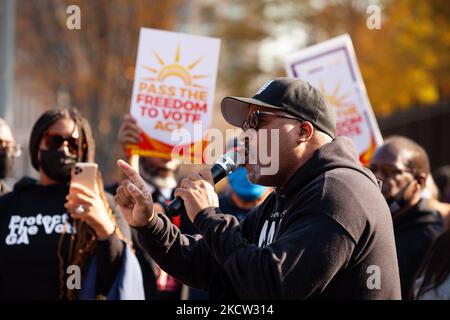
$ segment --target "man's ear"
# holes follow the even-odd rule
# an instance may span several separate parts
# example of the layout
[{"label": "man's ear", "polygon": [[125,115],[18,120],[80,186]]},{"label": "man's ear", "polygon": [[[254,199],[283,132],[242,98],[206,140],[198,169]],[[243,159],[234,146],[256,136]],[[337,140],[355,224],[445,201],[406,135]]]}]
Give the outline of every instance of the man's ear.
[{"label": "man's ear", "polygon": [[315,130],[312,124],[308,121],[302,121],[299,127],[299,142],[304,142],[309,141],[312,137],[314,133],[314,129]]}]

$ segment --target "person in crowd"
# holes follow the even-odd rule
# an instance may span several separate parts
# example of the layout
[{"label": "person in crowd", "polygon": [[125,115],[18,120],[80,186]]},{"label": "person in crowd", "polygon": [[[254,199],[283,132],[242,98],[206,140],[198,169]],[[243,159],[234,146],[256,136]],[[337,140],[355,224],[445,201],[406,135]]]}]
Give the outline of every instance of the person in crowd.
[{"label": "person in crowd", "polygon": [[426,257],[418,273],[418,277],[415,283],[412,294],[412,298],[419,300],[450,300],[450,230],[448,230],[436,239]]},{"label": "person in crowd", "polygon": [[448,165],[439,168],[433,172],[433,178],[435,182],[437,188],[439,192],[439,196],[438,201],[446,203],[450,203],[450,165]]},{"label": "person in crowd", "polygon": [[94,162],[95,147],[89,124],[75,109],[53,109],[42,114],[32,128],[29,144],[29,151],[32,165],[39,173],[39,181],[26,177],[15,184],[13,191],[0,198],[0,299],[140,299],[144,297],[141,274],[139,265],[128,244],[130,236],[129,228],[114,203],[113,197],[104,192],[100,173],[97,177],[95,191],[79,185],[70,184],[71,169],[75,162]]},{"label": "person in crowd", "polygon": [[230,188],[226,191],[219,195],[219,207],[222,213],[234,215],[240,222],[251,209],[261,204],[270,192],[269,188],[251,183],[247,177],[247,170],[243,167],[239,167],[228,176],[228,180]]},{"label": "person in crowd", "polygon": [[440,212],[444,220],[444,230],[450,230],[450,166],[444,166],[434,171],[432,176],[432,180],[434,180],[434,187],[436,191],[434,192],[433,196],[430,200],[430,205],[436,210]]},{"label": "person in crowd", "polygon": [[413,141],[407,138],[399,136],[394,136],[385,140],[384,144],[377,148],[371,160],[370,168],[378,179],[382,180],[382,192],[389,206],[393,221],[403,299],[407,299],[409,291],[414,282],[414,277],[432,243],[443,231],[443,223],[441,215],[436,211],[430,208],[427,200],[421,196],[430,172],[429,160],[425,150]]},{"label": "person in crowd", "polygon": [[0,196],[12,190],[10,188],[6,183],[5,179],[9,177],[13,168],[14,160],[21,155],[21,150],[20,146],[16,144],[14,137],[9,127],[6,122],[0,118]]},{"label": "person in crowd", "polygon": [[[253,154],[251,148],[258,145],[258,140],[271,135],[262,133],[266,130],[275,130],[280,138],[267,141],[270,150],[274,151],[269,164],[247,159],[245,163],[249,180],[253,183],[277,188],[261,205],[250,211],[242,222],[232,215],[223,214],[219,208],[218,197],[214,190],[210,169],[206,168],[183,179],[175,194],[183,199],[187,214],[200,233],[193,236],[185,235],[163,214],[154,211],[151,192],[138,173],[124,161],[118,160],[118,166],[127,176],[118,189],[115,198],[129,224],[138,230],[146,250],[165,271],[190,286],[208,291],[210,298],[271,299],[400,299],[400,285],[392,222],[388,207],[381,193],[376,179],[371,172],[360,165],[356,148],[349,138],[337,137],[334,110],[327,105],[322,94],[308,83],[300,79],[278,78],[265,83],[252,98],[226,97],[222,102],[222,114],[230,124],[243,128],[249,137],[245,150],[246,155]],[[262,170],[268,166],[279,170]]]},{"label": "person in crowd", "polygon": [[[173,194],[177,184],[176,175],[181,162],[177,159],[170,160],[155,157],[143,156],[139,156],[139,171],[146,184],[151,191],[153,202],[160,212],[165,212],[167,205],[173,198]],[[180,300],[182,292],[182,284],[162,270],[158,266],[151,258],[149,254],[143,249],[138,238],[138,233],[133,229],[131,229],[133,244],[136,249],[136,255],[140,263],[143,275],[146,300]],[[128,113],[123,119],[118,134],[118,140],[121,145],[125,158],[129,159],[130,155],[127,151],[127,145],[138,145],[145,137],[143,131],[138,125],[136,120]],[[192,230],[194,228],[186,216],[173,218],[170,220],[185,230]],[[115,184],[106,189],[114,194],[119,184]]]}]

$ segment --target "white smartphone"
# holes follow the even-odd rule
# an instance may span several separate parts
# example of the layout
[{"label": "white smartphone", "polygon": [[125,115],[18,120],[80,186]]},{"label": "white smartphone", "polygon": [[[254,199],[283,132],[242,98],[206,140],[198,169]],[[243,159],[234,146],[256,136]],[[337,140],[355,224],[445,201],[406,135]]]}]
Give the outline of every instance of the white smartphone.
[{"label": "white smartphone", "polygon": [[97,192],[96,188],[98,165],[95,163],[77,162],[72,168],[71,180],[71,184],[76,184],[81,185],[86,188],[94,192]]}]

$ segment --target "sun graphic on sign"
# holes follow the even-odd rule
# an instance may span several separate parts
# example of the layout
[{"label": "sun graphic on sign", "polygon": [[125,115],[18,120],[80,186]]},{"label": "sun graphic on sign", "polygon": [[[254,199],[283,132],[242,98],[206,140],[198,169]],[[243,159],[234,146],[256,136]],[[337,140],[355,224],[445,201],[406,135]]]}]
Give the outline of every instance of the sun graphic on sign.
[{"label": "sun graphic on sign", "polygon": [[205,87],[195,82],[196,80],[208,77],[208,75],[198,75],[192,74],[192,70],[205,58],[203,57],[197,59],[187,66],[183,66],[180,62],[180,47],[178,44],[176,51],[174,59],[172,63],[167,63],[156,51],[152,51],[154,56],[158,62],[160,67],[159,69],[153,67],[147,66],[142,66],[147,70],[154,74],[154,77],[142,78],[145,80],[160,81],[162,82],[166,79],[170,77],[176,77],[182,80],[185,85],[189,86],[202,88]]},{"label": "sun graphic on sign", "polygon": [[322,81],[320,81],[319,86],[320,91],[323,93],[327,101],[331,104],[337,107],[343,107],[348,105],[348,101],[347,103],[346,100],[350,95],[350,92],[346,93],[340,93],[341,89],[340,87],[342,83],[338,82],[334,88],[332,93],[328,93]]}]

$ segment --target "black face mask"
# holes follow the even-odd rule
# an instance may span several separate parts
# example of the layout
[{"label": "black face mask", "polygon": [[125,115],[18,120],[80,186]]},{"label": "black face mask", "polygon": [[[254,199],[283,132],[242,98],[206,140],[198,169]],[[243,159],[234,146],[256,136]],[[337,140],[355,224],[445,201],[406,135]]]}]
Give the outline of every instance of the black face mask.
[{"label": "black face mask", "polygon": [[406,191],[410,185],[414,180],[411,180],[408,184],[403,187],[396,195],[386,200],[389,206],[391,213],[392,214],[396,213],[399,210],[406,205],[408,201],[404,199],[404,196]]},{"label": "black face mask", "polygon": [[0,150],[0,179],[3,179],[9,176],[12,170],[13,165],[14,161],[14,157],[10,156],[6,150],[2,150],[1,152]]},{"label": "black face mask", "polygon": [[71,172],[72,165],[76,162],[76,156],[72,155],[67,155],[64,150],[44,150],[40,149],[40,166],[45,174],[50,178],[56,181],[61,182],[66,182],[70,180]]}]

